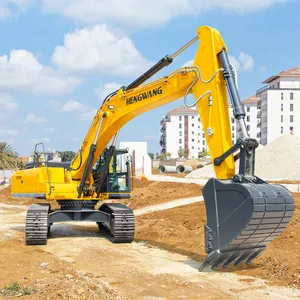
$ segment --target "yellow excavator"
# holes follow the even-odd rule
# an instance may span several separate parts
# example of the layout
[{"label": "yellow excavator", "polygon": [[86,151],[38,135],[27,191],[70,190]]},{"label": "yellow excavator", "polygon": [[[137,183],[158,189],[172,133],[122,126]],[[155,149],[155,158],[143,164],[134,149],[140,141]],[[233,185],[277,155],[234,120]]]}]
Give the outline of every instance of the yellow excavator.
[{"label": "yellow excavator", "polygon": [[[38,156],[23,170],[16,171],[13,176],[11,197],[30,197],[57,201],[60,209],[52,209],[50,203],[32,204],[27,211],[25,236],[27,245],[46,244],[51,225],[57,222],[87,221],[96,222],[101,230],[114,242],[125,243],[134,241],[134,215],[132,210],[124,204],[105,201],[111,199],[125,199],[130,197],[132,178],[127,150],[115,149],[117,137],[120,130],[126,123],[145,112],[182,98],[187,106],[196,106],[203,124],[206,139],[213,162],[216,178],[212,178],[204,185],[203,194],[206,208],[207,220],[205,227],[205,249],[208,255],[199,270],[207,270],[250,262],[266,249],[267,244],[277,237],[288,225],[294,213],[294,199],[286,188],[280,185],[272,185],[255,176],[255,150],[259,143],[248,136],[244,119],[246,115],[237,90],[235,71],[228,59],[227,48],[218,30],[202,25],[197,31],[197,36],[171,56],[167,55],[132,83],[117,90],[106,97],[97,112],[77,154],[70,164],[47,161],[39,161]],[[197,40],[201,40],[192,66],[180,68],[170,74],[152,82],[144,83],[164,67],[172,63],[173,59]],[[233,146],[232,142],[227,93],[230,97],[235,118],[241,130],[241,135]],[[240,161],[239,169],[236,173],[234,162],[237,156]],[[187,96],[194,94],[195,100],[193,104],[188,103]],[[98,210],[94,208],[100,200],[104,202]]]}]

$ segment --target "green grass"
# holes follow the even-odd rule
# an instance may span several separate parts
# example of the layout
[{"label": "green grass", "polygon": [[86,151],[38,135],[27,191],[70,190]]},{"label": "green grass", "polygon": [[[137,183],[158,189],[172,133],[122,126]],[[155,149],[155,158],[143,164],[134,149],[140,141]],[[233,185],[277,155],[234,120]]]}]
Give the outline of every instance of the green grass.
[{"label": "green grass", "polygon": [[0,295],[8,296],[21,295],[29,295],[35,292],[33,289],[26,287],[22,288],[18,283],[14,282],[13,284],[7,286],[6,284],[4,287],[0,288]]}]

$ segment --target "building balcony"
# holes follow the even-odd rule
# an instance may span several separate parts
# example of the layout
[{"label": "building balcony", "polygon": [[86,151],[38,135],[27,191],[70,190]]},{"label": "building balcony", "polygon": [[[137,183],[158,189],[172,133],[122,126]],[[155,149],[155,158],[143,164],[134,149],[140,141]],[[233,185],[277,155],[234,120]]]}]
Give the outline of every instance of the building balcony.
[{"label": "building balcony", "polygon": [[258,111],[257,114],[257,118],[261,118],[261,111]]}]

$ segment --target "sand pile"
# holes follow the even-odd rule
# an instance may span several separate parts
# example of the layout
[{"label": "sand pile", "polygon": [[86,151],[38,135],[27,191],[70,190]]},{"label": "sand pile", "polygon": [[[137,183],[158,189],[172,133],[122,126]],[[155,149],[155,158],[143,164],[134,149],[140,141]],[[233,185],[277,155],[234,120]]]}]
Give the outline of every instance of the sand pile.
[{"label": "sand pile", "polygon": [[[266,146],[259,145],[256,154],[256,175],[266,180],[300,180],[300,137],[289,135],[283,135]],[[212,165],[208,165],[201,169],[192,172],[185,177],[190,178],[201,178],[205,179],[215,177],[215,173]],[[236,162],[236,173],[238,169],[238,162]]]},{"label": "sand pile", "polygon": [[257,152],[256,159],[256,174],[257,176],[267,180],[300,180],[300,137],[295,136],[291,135],[283,135],[267,145],[261,150]]}]

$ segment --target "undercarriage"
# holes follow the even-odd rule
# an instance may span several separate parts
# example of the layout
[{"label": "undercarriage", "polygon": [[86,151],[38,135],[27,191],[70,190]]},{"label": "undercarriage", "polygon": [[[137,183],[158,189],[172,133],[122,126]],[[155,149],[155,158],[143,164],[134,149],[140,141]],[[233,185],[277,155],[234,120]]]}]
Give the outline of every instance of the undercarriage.
[{"label": "undercarriage", "polygon": [[125,205],[118,203],[103,203],[98,210],[94,208],[98,201],[88,201],[68,200],[66,201],[57,201],[61,209],[52,210],[50,204],[41,203],[39,204],[32,204],[27,211],[26,222],[26,229],[25,233],[27,245],[43,245],[47,244],[47,240],[50,233],[51,224],[62,222],[96,222],[102,233],[104,233],[113,243],[129,243],[133,241],[134,237],[134,216],[132,210]]}]

